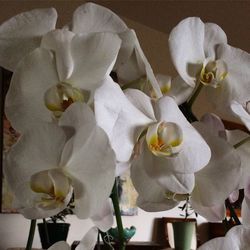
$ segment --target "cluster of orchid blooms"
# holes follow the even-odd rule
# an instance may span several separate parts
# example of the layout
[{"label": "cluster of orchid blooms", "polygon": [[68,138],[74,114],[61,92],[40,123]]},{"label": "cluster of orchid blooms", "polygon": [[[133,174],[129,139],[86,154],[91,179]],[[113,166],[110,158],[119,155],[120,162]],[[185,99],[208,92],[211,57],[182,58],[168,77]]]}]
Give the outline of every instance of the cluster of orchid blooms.
[{"label": "cluster of orchid blooms", "polygon": [[[12,125],[21,135],[18,141],[5,156],[4,173],[16,199],[16,207],[28,220],[50,217],[63,210],[74,194],[74,212],[79,219],[90,218],[99,230],[106,231],[113,225],[113,213],[109,197],[116,178],[126,170],[130,169],[132,181],[138,193],[137,205],[148,212],[164,211],[176,207],[180,201],[189,200],[194,211],[211,221],[224,220],[226,213],[225,200],[240,189],[245,188],[245,196],[242,207],[242,217],[243,225],[236,226],[227,233],[226,237],[213,240],[200,247],[200,249],[249,249],[250,241],[248,225],[250,221],[250,167],[248,162],[249,146],[249,134],[238,130],[227,131],[219,117],[213,114],[207,114],[198,120],[192,112],[192,105],[200,91],[206,91],[208,100],[214,107],[217,113],[227,117],[237,119],[250,129],[249,101],[250,85],[250,54],[227,44],[226,34],[218,25],[211,23],[204,23],[198,18],[194,17],[183,19],[169,34],[169,49],[173,63],[179,75],[173,78],[168,76],[154,74],[144,54],[134,31],[128,28],[122,20],[110,10],[92,3],[86,3],[78,8],[73,15],[72,22],[61,29],[56,29],[57,12],[53,9],[37,9],[17,15],[0,26],[0,65],[14,73],[5,101],[5,112]],[[77,249],[93,249],[96,241],[97,229],[93,227],[83,238]],[[59,242],[49,249],[70,249],[66,242]]]}]

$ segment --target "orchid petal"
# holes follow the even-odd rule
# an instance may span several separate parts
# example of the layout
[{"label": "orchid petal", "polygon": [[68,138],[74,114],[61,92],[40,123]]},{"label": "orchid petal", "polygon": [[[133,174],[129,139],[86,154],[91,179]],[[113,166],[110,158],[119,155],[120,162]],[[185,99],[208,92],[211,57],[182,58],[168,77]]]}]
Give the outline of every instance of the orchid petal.
[{"label": "orchid petal", "polygon": [[250,244],[250,236],[249,238],[250,231],[250,227],[239,225],[240,226],[235,226],[229,230],[225,237],[224,244],[222,249],[229,250],[241,250],[248,249]]},{"label": "orchid petal", "polygon": [[230,106],[235,115],[238,117],[247,128],[250,132],[250,115],[243,107],[240,103],[233,100],[234,101],[232,101]]},{"label": "orchid petal", "polygon": [[149,164],[147,155],[142,154],[134,160],[131,167],[131,176],[133,184],[139,196],[136,204],[146,211],[154,212],[157,211],[162,211],[170,209],[174,207],[178,204],[177,202],[172,200],[168,200],[165,195],[168,190],[163,187],[154,179],[149,175],[145,169],[145,163]]},{"label": "orchid petal", "polygon": [[205,58],[204,47],[204,38],[205,26],[203,22],[198,18],[194,17],[190,17],[185,19],[178,24],[171,32],[169,36],[169,44],[170,54],[173,62],[179,74],[183,79],[188,84],[192,87],[195,87],[196,75],[202,63]]},{"label": "orchid petal", "polygon": [[226,132],[225,127],[221,119],[216,115],[212,113],[207,113],[201,117],[200,121],[206,125],[207,130],[211,131],[209,132],[220,137],[224,139],[226,139]]},{"label": "orchid petal", "polygon": [[[203,136],[210,147],[212,153],[210,161],[206,167],[195,173],[196,183],[194,190],[192,193],[192,198],[195,202],[200,204],[204,206],[214,206],[220,204],[224,204],[225,199],[229,196],[231,192],[238,188],[239,182],[240,177],[239,172],[241,173],[240,163],[240,158],[237,153],[235,149],[228,143],[223,139],[220,138],[207,130],[205,126],[200,123],[195,123],[194,126],[200,133]],[[203,195],[205,191],[206,195]],[[223,178],[223,182],[221,181]]]},{"label": "orchid petal", "polygon": [[123,20],[109,9],[99,5],[92,3],[85,3],[79,7],[74,11],[72,23],[72,31],[75,33],[79,33],[102,32],[110,32],[119,33],[125,31],[127,28],[126,24],[122,21]]},{"label": "orchid petal", "polygon": [[94,215],[91,218],[94,224],[103,232],[105,232],[111,228],[114,222],[113,209],[111,199],[108,199],[100,208],[98,212]]},{"label": "orchid petal", "polygon": [[249,101],[249,97],[247,93],[250,93],[250,74],[249,70],[250,64],[250,54],[242,50],[224,44],[220,44],[217,48],[217,57],[224,61],[227,65],[228,70],[228,74],[223,82],[219,88],[209,88],[207,92],[210,101],[214,106],[219,113],[223,115],[234,116],[232,112],[229,107],[232,100],[244,105]]},{"label": "orchid petal", "polygon": [[128,89],[124,91],[124,93],[130,102],[139,110],[148,117],[153,120],[155,120],[154,110],[153,107],[151,98],[146,95],[142,92],[138,90],[134,89]]},{"label": "orchid petal", "polygon": [[71,48],[72,57],[74,62],[74,69],[71,76],[67,81],[77,87],[81,88],[85,90],[93,91],[100,86],[102,80],[109,75],[113,67],[118,54],[119,48],[120,50],[121,41],[118,36],[118,35],[110,33],[91,33],[89,34],[80,34],[75,36],[72,41]]},{"label": "orchid petal", "polygon": [[[63,149],[64,144],[66,139],[63,130],[55,125],[51,124],[42,124],[41,126],[32,128],[32,127],[27,131],[22,136],[15,145],[11,149],[6,158],[5,174],[12,188],[16,191],[18,191],[18,186],[28,181],[32,175],[38,172],[55,168],[59,163],[60,159],[60,155]],[[48,143],[48,138],[50,138],[53,143]]]},{"label": "orchid petal", "polygon": [[70,250],[70,246],[64,241],[61,241],[57,242],[47,249],[50,250]]},{"label": "orchid petal", "polygon": [[222,250],[223,248],[222,249],[224,242],[224,237],[217,237],[217,238],[210,240],[202,245],[202,246],[199,247],[198,250]]},{"label": "orchid petal", "polygon": [[[194,89],[194,88],[189,85],[179,76],[176,77],[172,79],[170,91],[166,94],[174,98],[177,105],[179,105],[185,102],[191,95]],[[159,76],[157,75],[156,77],[159,82]],[[161,79],[162,81],[162,78]]]},{"label": "orchid petal", "polygon": [[204,140],[196,130],[192,126],[186,119],[179,109],[177,105],[171,97],[166,96],[158,100],[155,110],[157,120],[176,123],[182,130],[183,134],[183,145],[181,150],[177,156],[171,158],[167,160],[168,168],[174,171],[181,173],[193,173],[201,169],[206,166],[210,159],[211,153],[210,149]]},{"label": "orchid petal", "polygon": [[[86,104],[79,103],[75,103],[75,105],[71,105],[64,115],[65,116],[70,115],[75,121],[77,116],[81,120],[89,119],[88,120],[87,124],[83,123],[81,127],[77,129],[76,133],[74,135],[66,144],[63,151],[61,165],[66,173],[70,176],[74,190],[75,204],[75,214],[82,219],[90,217],[99,210],[100,206],[110,195],[115,177],[115,156],[113,151],[110,146],[108,138],[104,131],[96,125],[93,112],[91,110]],[[65,122],[70,120],[65,118]],[[76,124],[80,124],[79,120]]]},{"label": "orchid petal", "polygon": [[204,42],[204,50],[206,57],[215,58],[216,45],[217,45],[221,43],[227,44],[227,37],[225,33],[221,28],[221,27],[216,24],[212,23],[205,23],[205,27],[204,34],[205,35]]},{"label": "orchid petal", "polygon": [[55,30],[51,32],[50,32],[43,37],[41,43],[41,47],[46,49],[48,50],[52,50],[55,54],[56,62],[57,66],[57,70],[59,77],[60,81],[64,81],[68,78],[69,78],[72,73],[74,67],[74,63],[70,51],[72,38],[74,37],[74,33],[71,32],[67,30]]},{"label": "orchid petal", "polygon": [[[241,161],[241,166],[242,170],[240,178],[239,185],[238,189],[244,188],[245,184],[246,182],[247,184],[247,179],[250,172],[249,160],[250,148],[250,141],[248,141],[236,149]],[[232,146],[236,145],[243,140],[247,138],[249,138],[250,135],[248,133],[238,130],[230,130],[232,131],[227,131],[227,135],[228,141]],[[239,175],[238,173],[237,177]]]},{"label": "orchid petal", "polygon": [[59,82],[56,70],[55,69],[55,62],[52,53],[40,48],[35,50],[21,61],[13,75],[10,87],[6,97],[5,106],[6,114],[12,125],[17,131],[22,131],[33,126],[41,121],[51,121],[51,115],[44,103],[44,94],[46,90]]},{"label": "orchid petal", "polygon": [[250,226],[250,208],[245,199],[244,199],[241,206],[241,213],[242,221],[243,225]]},{"label": "orchid petal", "polygon": [[97,123],[100,127],[102,127],[107,134],[110,140],[112,148],[113,148],[116,154],[117,160],[121,162],[127,162],[130,158],[136,141],[146,125],[153,121],[138,110],[138,109],[131,104],[117,84],[113,82],[111,78],[108,78],[102,86],[96,90],[94,100],[95,98],[95,112]]},{"label": "orchid petal", "polygon": [[210,222],[216,222],[220,221],[224,219],[226,215],[226,209],[224,204],[215,205],[210,207],[203,206],[191,198],[191,205],[195,212],[207,219]]},{"label": "orchid petal", "polygon": [[5,22],[0,26],[0,65],[4,67],[9,70],[14,71],[18,63],[24,56],[28,54],[33,50],[40,46],[41,38],[46,33],[55,28],[57,18],[57,14],[55,8],[51,8],[47,9],[36,9],[31,11],[25,12],[13,17]]},{"label": "orchid petal", "polygon": [[76,248],[76,250],[93,250],[96,244],[98,233],[98,229],[96,227],[92,227],[85,235]]}]

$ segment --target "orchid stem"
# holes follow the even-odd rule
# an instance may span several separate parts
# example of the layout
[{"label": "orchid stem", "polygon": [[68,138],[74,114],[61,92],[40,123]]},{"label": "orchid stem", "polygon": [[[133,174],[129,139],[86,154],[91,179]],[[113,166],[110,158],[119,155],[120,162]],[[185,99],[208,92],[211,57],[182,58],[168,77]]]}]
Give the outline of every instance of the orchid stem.
[{"label": "orchid stem", "polygon": [[203,88],[203,84],[201,83],[200,82],[194,93],[191,97],[187,103],[187,104],[191,110],[191,108],[194,102],[200,93],[201,89]]},{"label": "orchid stem", "polygon": [[250,140],[250,137],[247,137],[245,138],[239,142],[234,145],[235,150],[236,149]]},{"label": "orchid stem", "polygon": [[32,219],[34,220],[31,220],[29,234],[27,244],[25,249],[27,250],[31,250],[32,248],[35,231],[36,225],[36,220]]},{"label": "orchid stem", "polygon": [[118,194],[117,185],[117,181],[116,179],[112,190],[111,198],[112,200],[115,213],[116,220],[117,224],[119,240],[119,249],[121,250],[125,250],[125,246],[124,231],[122,222],[120,209],[119,204]]}]

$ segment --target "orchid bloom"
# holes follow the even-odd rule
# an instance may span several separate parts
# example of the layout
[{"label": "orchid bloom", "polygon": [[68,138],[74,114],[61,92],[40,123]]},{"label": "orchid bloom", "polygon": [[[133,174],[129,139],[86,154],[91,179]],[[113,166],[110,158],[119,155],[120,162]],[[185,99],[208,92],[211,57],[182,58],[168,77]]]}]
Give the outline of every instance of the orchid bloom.
[{"label": "orchid bloom", "polygon": [[[240,159],[236,151],[229,143],[224,140],[225,133],[223,124],[214,116],[208,115],[203,117],[202,123],[195,123],[194,126],[207,142],[211,150],[211,158],[207,165],[200,170],[194,173],[195,184],[193,190],[187,192],[186,194],[182,192],[173,192],[169,187],[164,189],[164,184],[171,180],[174,181],[177,175],[168,177],[169,179],[162,177],[163,180],[154,178],[155,172],[158,165],[151,163],[152,167],[150,173],[145,167],[151,159],[145,154],[137,159],[135,159],[135,167],[133,164],[131,172],[133,182],[139,194],[138,205],[146,211],[162,211],[175,206],[181,201],[187,199],[189,195],[191,204],[195,211],[209,220],[214,221],[222,220],[225,216],[225,209],[224,202],[231,192],[237,188],[238,186],[240,175],[238,174],[241,170],[240,165]],[[186,174],[179,174],[179,183],[191,177]],[[221,181],[221,176],[223,176],[223,184]],[[183,191],[177,189],[175,191]],[[205,191],[207,195],[203,195]],[[147,148],[145,144],[145,150]]]},{"label": "orchid bloom", "polygon": [[216,58],[216,45],[221,44],[227,44],[227,38],[225,33],[218,25],[211,23],[203,23],[198,17],[191,17],[183,20],[172,30],[169,36],[169,43],[170,53],[174,64],[179,74],[187,84],[194,88],[200,82],[205,85],[209,85],[213,87],[217,87],[226,75],[227,71],[226,66],[224,61]]},{"label": "orchid bloom", "polygon": [[21,131],[29,127],[42,121],[48,121],[57,120],[68,107],[73,103],[78,101],[83,102],[90,103],[95,89],[101,85],[103,81],[109,74],[115,62],[121,41],[117,35],[110,33],[94,33],[78,35],[66,30],[56,30],[50,32],[43,36],[41,43],[41,47],[36,49],[22,59],[19,63],[13,75],[10,87],[6,97],[6,114],[12,125],[17,131]]},{"label": "orchid bloom", "polygon": [[239,154],[229,142],[226,137],[226,131],[220,118],[212,114],[206,114],[201,118],[201,122],[194,123],[194,126],[207,142],[211,150],[211,158],[207,166],[195,173],[195,186],[191,194],[191,206],[196,212],[210,221],[216,221],[223,220],[226,214],[225,201],[233,191],[237,189],[240,181],[241,165],[241,160]]},{"label": "orchid bloom", "polygon": [[[93,227],[87,232],[83,238],[79,243],[75,249],[78,250],[93,250],[95,247],[97,239],[98,232],[97,228]],[[65,242],[63,241],[61,241],[54,244],[54,245],[47,249],[50,250],[69,250],[71,249],[69,245]]]},{"label": "orchid bloom", "polygon": [[[204,167],[208,162],[210,158],[210,149],[202,138],[190,124],[182,114],[177,105],[172,98],[166,96],[158,100],[158,101],[151,99],[142,92],[138,90],[132,89],[126,90],[124,94],[117,84],[110,82],[105,83],[96,91],[94,99],[96,117],[98,125],[104,129],[110,139],[112,147],[116,153],[116,157],[119,162],[126,162],[133,159],[136,154],[136,149],[133,151],[135,145],[140,137],[146,133],[146,141],[144,147],[143,153],[139,156],[142,160],[147,158],[144,167],[152,172],[153,176],[163,176],[169,180],[165,181],[162,177],[162,181],[168,183],[173,189],[173,193],[184,189],[189,191],[193,189],[194,179],[193,173]],[[111,94],[113,98],[108,98]],[[183,174],[187,174],[185,179]],[[174,174],[176,175],[171,179]]]},{"label": "orchid bloom", "polygon": [[100,225],[107,230],[106,225],[108,223],[109,206],[107,203],[115,178],[115,156],[113,151],[110,146],[108,138],[103,130],[97,126],[93,112],[86,104],[76,103],[71,105],[59,120],[59,125],[51,123],[40,123],[40,126],[32,127],[28,130],[24,132],[19,140],[12,148],[6,157],[4,172],[9,184],[16,198],[19,210],[25,217],[31,219],[48,217],[56,214],[61,211],[66,207],[74,191],[74,213],[81,219],[92,217],[96,225]]},{"label": "orchid bloom", "polygon": [[218,25],[211,23],[203,23],[199,18],[191,17],[183,20],[170,32],[169,41],[170,53],[174,64],[179,74],[187,84],[194,88],[200,84],[212,87],[206,89],[209,100],[216,109],[217,113],[219,113],[225,118],[232,118],[233,114],[230,108],[231,101],[235,101],[241,104],[245,109],[249,100],[250,84],[250,77],[249,73],[250,61],[250,54],[241,50],[227,45],[227,38],[224,32]]},{"label": "orchid bloom", "polygon": [[0,65],[9,70],[14,71],[18,63],[24,56],[28,54],[35,49],[39,47],[42,39],[42,36],[51,31],[55,29],[56,22],[57,18],[57,12],[53,7],[48,9],[37,9],[22,13],[15,16],[0,25]]},{"label": "orchid bloom", "polygon": [[250,241],[250,227],[242,226],[244,225],[238,225],[240,226],[235,226],[229,230],[225,236],[226,237],[219,237],[211,240],[207,242],[198,248],[198,250],[247,250],[249,249]]},{"label": "orchid bloom", "polygon": [[114,68],[114,70],[117,74],[119,81],[119,83],[124,84],[140,81],[140,79],[148,79],[154,90],[158,98],[162,95],[158,85],[152,69],[149,63],[142,50],[137,37],[134,31],[128,28],[122,19],[110,10],[102,6],[92,3],[86,3],[76,9],[73,15],[72,24],[70,28],[74,33],[105,32],[112,32],[118,34],[122,41],[121,48],[118,55]]}]

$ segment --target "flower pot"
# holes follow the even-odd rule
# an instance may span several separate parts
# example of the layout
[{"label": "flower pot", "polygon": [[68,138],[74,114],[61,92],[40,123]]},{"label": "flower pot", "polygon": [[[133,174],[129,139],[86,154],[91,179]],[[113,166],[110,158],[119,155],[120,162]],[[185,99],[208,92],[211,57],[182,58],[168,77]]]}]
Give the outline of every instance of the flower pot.
[{"label": "flower pot", "polygon": [[38,227],[41,243],[43,249],[47,249],[56,242],[64,240],[65,241],[66,241],[68,234],[70,224],[68,223],[46,223],[48,231],[48,233],[49,243],[46,235],[45,224],[43,223],[38,223]]},{"label": "flower pot", "polygon": [[195,222],[185,221],[174,221],[173,224],[174,242],[175,250],[189,250],[191,249],[192,241],[194,234],[195,234],[196,224]]}]

